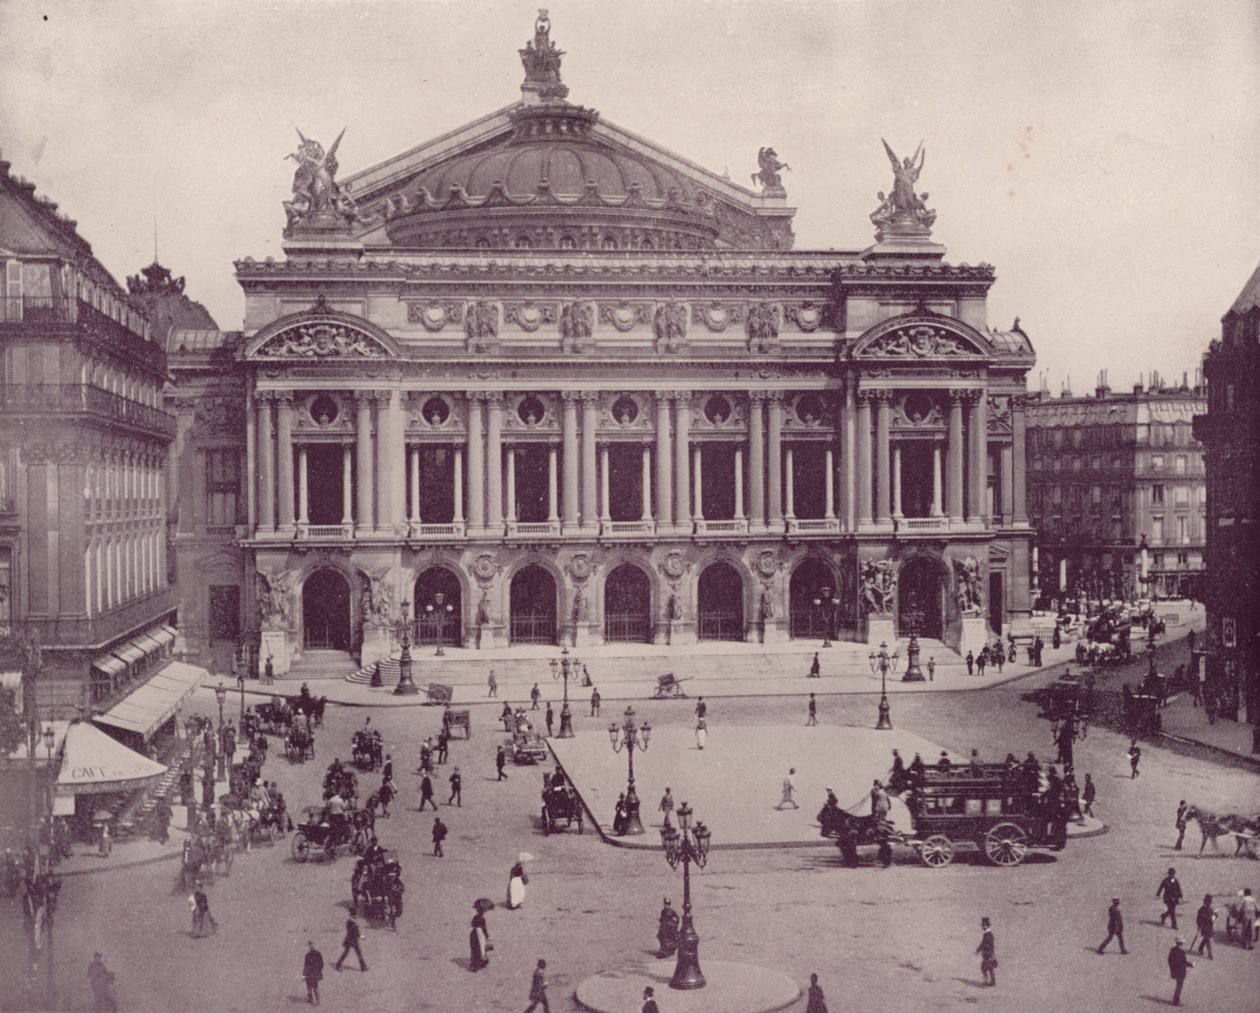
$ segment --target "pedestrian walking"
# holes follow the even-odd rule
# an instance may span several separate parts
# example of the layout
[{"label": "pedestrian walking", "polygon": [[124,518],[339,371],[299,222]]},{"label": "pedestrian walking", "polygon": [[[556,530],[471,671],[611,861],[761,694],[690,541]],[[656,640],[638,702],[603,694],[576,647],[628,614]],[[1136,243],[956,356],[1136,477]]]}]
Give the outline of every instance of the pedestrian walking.
[{"label": "pedestrian walking", "polygon": [[545,975],[546,963],[545,959],[539,959],[534,970],[529,995],[530,1004],[523,1013],[531,1013],[540,1006],[545,1013],[550,1013],[547,995],[547,983]]},{"label": "pedestrian walking", "polygon": [[87,976],[93,996],[95,1013],[114,1013],[118,1008],[117,1002],[113,987],[115,976],[105,965],[101,953],[96,952],[87,969]]},{"label": "pedestrian walking", "polygon": [[307,1003],[316,1005],[320,1005],[319,984],[322,979],[324,964],[324,959],[321,953],[315,946],[314,941],[308,941],[308,949],[304,957],[302,975],[305,980],[307,989]]},{"label": "pedestrian walking", "polygon": [[697,718],[704,719],[707,715],[707,706],[702,696],[698,697],[696,706],[694,711]]},{"label": "pedestrian walking", "polygon": [[506,905],[509,910],[519,909],[523,904],[529,879],[523,868],[523,863],[519,859],[512,867],[510,871]]},{"label": "pedestrian walking", "polygon": [[547,704],[545,715],[545,721],[548,732],[548,737],[552,737],[554,733],[553,732],[554,713],[550,700]]},{"label": "pedestrian walking", "polygon": [[660,1013],[659,1008],[654,998],[654,989],[650,986],[646,986],[643,995],[643,1002],[641,1008],[640,1013]]},{"label": "pedestrian walking", "polygon": [[817,706],[815,694],[811,692],[809,696],[808,707],[808,713],[807,726],[817,726]]},{"label": "pedestrian walking", "polygon": [[1168,953],[1168,964],[1170,972],[1170,976],[1176,983],[1171,1005],[1179,1006],[1185,979],[1189,969],[1193,968],[1193,963],[1189,961],[1185,949],[1185,939],[1181,936],[1177,936],[1174,945]]},{"label": "pedestrian walking", "polygon": [[1171,929],[1178,929],[1176,911],[1176,907],[1181,901],[1183,896],[1181,886],[1176,876],[1175,868],[1169,868],[1167,874],[1161,882],[1157,890],[1156,898],[1162,897],[1165,905],[1165,911],[1160,917],[1160,925],[1164,925],[1167,919],[1171,919]]},{"label": "pedestrian walking", "polygon": [[890,800],[880,781],[875,778],[870,794],[872,815],[876,817],[876,822],[886,819],[890,809]]},{"label": "pedestrian walking", "polygon": [[501,781],[507,779],[507,774],[505,773],[506,755],[504,748],[501,744],[497,749],[495,761],[497,772],[497,780]]},{"label": "pedestrian walking", "polygon": [[1245,888],[1238,903],[1238,910],[1241,917],[1243,930],[1245,935],[1244,941],[1246,950],[1253,949],[1256,941],[1257,931],[1257,903],[1250,888]]},{"label": "pedestrian walking", "polygon": [[432,828],[433,854],[436,857],[444,857],[443,842],[449,830],[439,817],[435,817],[434,824]]},{"label": "pedestrian walking", "polygon": [[1175,827],[1178,831],[1178,837],[1174,845],[1174,850],[1182,850],[1182,846],[1188,822],[1186,815],[1188,808],[1187,802],[1184,799],[1179,802],[1175,817]]},{"label": "pedestrian walking", "polygon": [[212,932],[217,932],[217,922],[211,913],[207,894],[205,893],[203,884],[198,880],[193,894],[190,898],[190,908],[192,909],[193,935],[196,939],[204,934],[206,924],[209,923]]},{"label": "pedestrian walking", "polygon": [[365,972],[369,969],[362,955],[360,942],[361,934],[356,918],[352,916],[347,919],[345,926],[345,934],[343,940],[343,952],[333,967],[338,971],[342,971],[342,964],[351,951],[355,953],[360,964],[360,970]]},{"label": "pedestrian walking", "polygon": [[667,897],[663,899],[663,905],[658,920],[658,928],[657,937],[659,945],[658,958],[664,959],[674,955],[677,948],[680,919],[678,914],[672,907],[670,899]]},{"label": "pedestrian walking", "polygon": [[986,986],[996,986],[995,971],[998,965],[995,953],[995,941],[989,918],[985,917],[981,920],[982,938],[975,952],[981,956],[981,972]]},{"label": "pedestrian walking", "polygon": [[497,682],[493,667],[489,671],[487,682],[488,686],[487,697],[497,697]]},{"label": "pedestrian walking", "polygon": [[453,803],[462,808],[462,777],[457,765],[450,776],[449,781],[451,788],[451,794],[448,800],[448,806]]},{"label": "pedestrian walking", "polygon": [[1120,910],[1120,898],[1113,898],[1107,913],[1108,918],[1107,925],[1107,936],[1097,949],[1098,954],[1103,954],[1106,947],[1113,938],[1118,941],[1121,955],[1127,955],[1124,939],[1124,929],[1123,916]]},{"label": "pedestrian walking", "polygon": [[1141,755],[1141,750],[1137,743],[1136,739],[1131,739],[1130,746],[1127,755],[1129,760],[1131,771],[1131,779],[1138,777],[1140,773],[1139,766]]},{"label": "pedestrian walking", "polygon": [[1096,797],[1096,788],[1091,776],[1088,772],[1085,776],[1085,781],[1082,789],[1083,815],[1093,817],[1092,807]]},{"label": "pedestrian walking", "polygon": [[698,717],[695,732],[697,747],[700,750],[704,750],[707,737],[707,723],[705,717]]},{"label": "pedestrian walking", "polygon": [[591,717],[600,717],[600,709],[601,697],[596,687],[592,692],[590,703],[591,711]]},{"label": "pedestrian walking", "polygon": [[1005,653],[1000,642],[995,644],[991,652],[993,661],[998,671],[1001,676],[1005,659]]},{"label": "pedestrian walking", "polygon": [[934,659],[934,656],[930,656],[927,665],[927,669],[930,682],[934,680],[934,675],[936,667]]},{"label": "pedestrian walking", "polygon": [[665,823],[669,822],[670,815],[674,810],[674,801],[672,796],[671,789],[667,786],[658,806],[663,815],[663,819]]},{"label": "pedestrian walking", "polygon": [[983,677],[988,661],[988,652],[987,648],[982,648],[975,660],[978,675]]},{"label": "pedestrian walking", "polygon": [[970,676],[974,674],[974,669],[976,661],[974,654],[969,650],[965,658],[965,662],[968,674]]},{"label": "pedestrian walking", "polygon": [[615,806],[612,828],[615,835],[624,835],[626,828],[628,816],[625,800],[625,793],[621,792]]},{"label": "pedestrian walking", "polygon": [[442,766],[447,762],[449,753],[449,743],[450,735],[447,723],[449,716],[449,711],[444,712],[443,726],[439,732],[437,743],[437,763]]},{"label": "pedestrian walking", "polygon": [[818,982],[818,973],[811,973],[807,1005],[805,1013],[828,1013],[824,993]]},{"label": "pedestrian walking", "polygon": [[432,781],[430,775],[426,769],[421,778],[420,787],[421,796],[420,800],[419,811],[423,811],[425,806],[426,802],[432,806],[435,811],[437,810],[436,803],[434,797]]},{"label": "pedestrian walking", "polygon": [[487,926],[484,911],[478,907],[472,920],[469,937],[470,953],[470,971],[475,972],[488,965],[488,953],[490,949]]},{"label": "pedestrian walking", "polygon": [[820,661],[818,652],[815,652],[809,669],[807,677],[812,678],[820,678]]},{"label": "pedestrian walking", "polygon": [[1214,937],[1214,924],[1218,914],[1212,905],[1212,894],[1205,894],[1201,906],[1196,913],[1196,924],[1197,934],[1201,940],[1197,953],[1203,955],[1206,947],[1207,956],[1209,960],[1214,959],[1213,954],[1212,942]]},{"label": "pedestrian walking", "polygon": [[796,790],[792,778],[795,774],[795,768],[790,768],[788,775],[784,779],[782,785],[782,796],[780,802],[775,808],[779,810],[783,809],[785,805],[790,805],[795,809],[799,809],[799,804],[795,801],[794,796]]},{"label": "pedestrian walking", "polygon": [[274,669],[272,656],[268,656],[265,663],[264,670],[264,684],[269,685],[274,684]]},{"label": "pedestrian walking", "polygon": [[391,783],[393,779],[393,763],[391,754],[386,754],[382,770],[382,784]]},{"label": "pedestrian walking", "polygon": [[1017,659],[1017,651],[1016,644],[1012,636],[1009,640],[1009,647],[1007,661],[1011,664],[1015,664]]},{"label": "pedestrian walking", "polygon": [[537,682],[532,687],[530,695],[532,703],[531,710],[540,710],[539,705],[541,698],[541,694]]}]

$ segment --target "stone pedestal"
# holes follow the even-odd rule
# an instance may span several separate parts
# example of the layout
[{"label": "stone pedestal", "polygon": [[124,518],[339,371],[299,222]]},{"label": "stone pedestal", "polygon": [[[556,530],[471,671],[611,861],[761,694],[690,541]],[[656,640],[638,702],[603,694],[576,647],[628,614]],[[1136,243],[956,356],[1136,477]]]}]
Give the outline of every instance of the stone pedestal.
[{"label": "stone pedestal", "polygon": [[964,615],[961,620],[960,642],[957,648],[958,653],[964,658],[969,651],[976,655],[990,642],[986,618],[980,615],[972,616]]},{"label": "stone pedestal", "polygon": [[360,661],[360,667],[369,667],[390,656],[393,645],[392,630],[386,625],[364,623],[364,627]]},{"label": "stone pedestal", "polygon": [[[574,625],[571,629],[571,633],[570,640],[573,647],[577,648],[588,647],[596,644],[596,639],[591,627],[591,623],[580,623]],[[602,643],[602,637],[598,639]]]},{"label": "stone pedestal", "polygon": [[503,626],[487,623],[478,627],[474,633],[472,646],[478,649],[493,649],[506,644]]},{"label": "stone pedestal", "polygon": [[882,641],[888,645],[889,653],[894,649],[896,642],[894,619],[890,616],[879,616],[873,615],[868,618],[868,633],[867,644],[877,648]]},{"label": "stone pedestal", "polygon": [[288,632],[284,630],[262,630],[259,657],[259,669],[260,675],[267,661],[270,656],[274,675],[278,677],[287,674],[291,666],[292,660],[289,647]]}]

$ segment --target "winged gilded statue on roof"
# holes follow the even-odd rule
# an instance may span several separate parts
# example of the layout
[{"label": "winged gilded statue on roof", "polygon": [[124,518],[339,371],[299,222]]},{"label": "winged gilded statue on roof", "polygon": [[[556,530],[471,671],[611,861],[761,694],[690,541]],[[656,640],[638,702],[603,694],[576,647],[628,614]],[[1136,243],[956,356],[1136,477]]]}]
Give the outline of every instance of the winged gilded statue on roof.
[{"label": "winged gilded statue on roof", "polygon": [[297,129],[300,144],[295,151],[285,157],[298,163],[292,184],[293,200],[283,202],[290,231],[295,225],[306,224],[327,226],[348,224],[357,218],[357,208],[346,187],[335,180],[338,167],[336,152],[345,132],[345,127],[327,151],[318,141],[307,138]]},{"label": "winged gilded statue on roof", "polygon": [[925,160],[925,150],[922,141],[913,156],[899,160],[887,141],[883,139],[883,144],[893,170],[894,182],[891,194],[879,193],[880,207],[869,217],[882,231],[891,227],[890,231],[906,231],[918,234],[926,234],[935,221],[936,212],[927,208],[928,193],[918,194],[915,189]]}]

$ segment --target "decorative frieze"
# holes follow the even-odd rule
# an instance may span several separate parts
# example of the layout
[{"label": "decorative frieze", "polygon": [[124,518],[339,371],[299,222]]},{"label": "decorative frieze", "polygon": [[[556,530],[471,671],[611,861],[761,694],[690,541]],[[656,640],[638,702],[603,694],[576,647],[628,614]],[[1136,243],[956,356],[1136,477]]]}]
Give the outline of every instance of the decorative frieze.
[{"label": "decorative frieze", "polygon": [[407,305],[407,318],[409,323],[420,323],[429,332],[439,332],[449,323],[458,325],[462,323],[464,318],[464,306],[456,302],[423,303],[410,301]]},{"label": "decorative frieze", "polygon": [[598,303],[598,315],[600,323],[610,325],[620,332],[627,333],[639,325],[651,323],[653,311],[652,304],[644,302],[640,303],[636,302],[621,301],[616,303]]}]

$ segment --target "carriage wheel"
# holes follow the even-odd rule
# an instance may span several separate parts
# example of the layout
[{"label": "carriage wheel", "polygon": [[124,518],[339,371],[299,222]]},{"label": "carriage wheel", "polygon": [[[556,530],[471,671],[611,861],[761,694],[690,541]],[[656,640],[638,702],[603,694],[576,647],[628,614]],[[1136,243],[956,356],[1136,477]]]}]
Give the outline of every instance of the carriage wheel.
[{"label": "carriage wheel", "polygon": [[922,842],[919,848],[919,856],[925,865],[934,868],[943,868],[952,862],[954,855],[954,847],[949,838],[943,835],[938,834],[930,836]]},{"label": "carriage wheel", "polygon": [[1025,831],[1015,823],[1001,823],[987,831],[983,839],[982,846],[989,861],[994,865],[1012,867],[1022,863],[1027,853],[1028,837]]},{"label": "carriage wheel", "polygon": [[294,838],[291,844],[291,853],[293,858],[300,862],[306,862],[309,857],[311,845],[304,834],[299,832]]}]

